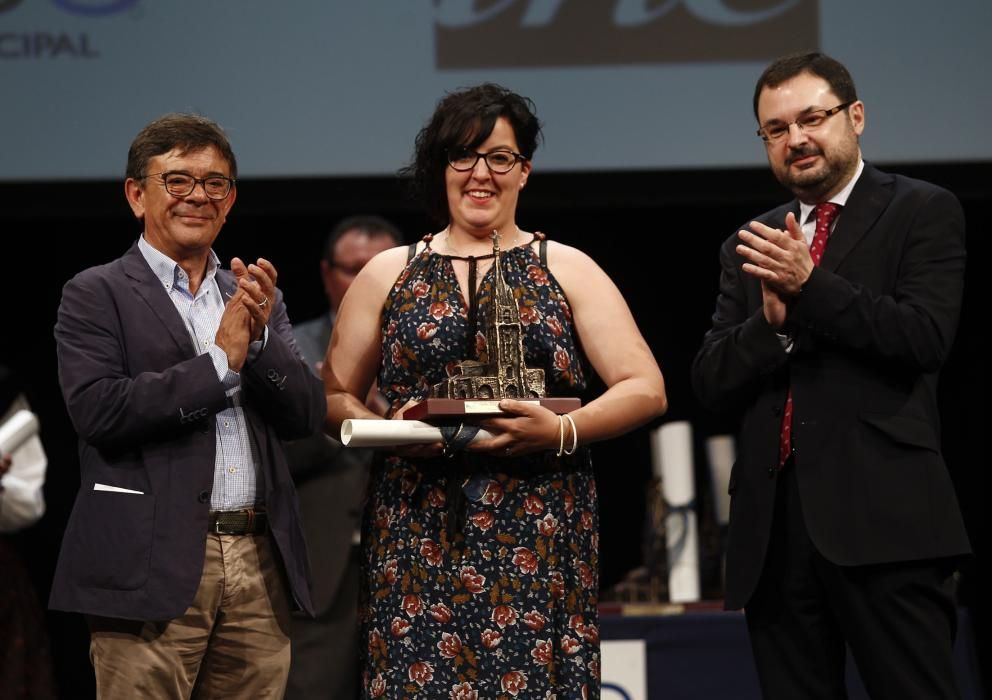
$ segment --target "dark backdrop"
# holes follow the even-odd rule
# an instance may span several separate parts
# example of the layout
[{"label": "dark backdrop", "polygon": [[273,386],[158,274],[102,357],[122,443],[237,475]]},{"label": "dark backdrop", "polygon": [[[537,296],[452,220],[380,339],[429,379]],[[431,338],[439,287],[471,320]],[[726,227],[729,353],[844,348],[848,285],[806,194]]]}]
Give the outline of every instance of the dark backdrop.
[{"label": "dark backdrop", "polygon": [[[712,312],[718,274],[717,251],[721,242],[752,217],[788,198],[766,170],[544,174],[537,168],[521,201],[518,224],[588,252],[618,284],[665,375],[671,408],[663,420],[690,420],[698,444],[708,435],[733,430],[732,422],[705,413],[692,396],[688,371]],[[50,467],[45,491],[49,509],[41,524],[17,536],[18,545],[45,602],[62,533],[79,484],[75,439],[58,390],[52,329],[63,283],[79,270],[118,257],[141,232],[126,204],[121,182],[4,184],[0,186],[0,226],[5,247],[3,309],[14,315],[5,323],[0,359],[20,372],[32,404],[41,418]],[[389,178],[248,180],[239,183],[238,199],[216,246],[221,259],[266,257],[275,263],[293,322],[323,313],[324,299],[317,271],[322,239],[336,219],[354,213],[379,213],[397,222],[411,240],[432,229],[418,207],[407,199],[398,181]],[[977,566],[989,544],[982,531],[985,463],[980,446],[986,376],[980,329],[981,283],[988,246],[984,229],[992,196],[992,163],[897,166],[890,170],[939,183],[959,195],[969,221],[969,259],[962,323],[940,387],[945,451],[977,557],[963,568],[960,597],[975,617],[980,646],[987,646],[987,607],[978,592],[989,590],[989,581]],[[593,449],[601,497],[602,587],[608,588],[639,564],[645,481],[651,476],[647,433],[656,423]],[[85,626],[78,615],[49,612],[49,627],[59,683],[66,697],[85,697],[93,692]],[[697,459],[697,492],[704,534],[712,516],[705,465]],[[704,579],[704,589],[718,596],[713,581]]]}]

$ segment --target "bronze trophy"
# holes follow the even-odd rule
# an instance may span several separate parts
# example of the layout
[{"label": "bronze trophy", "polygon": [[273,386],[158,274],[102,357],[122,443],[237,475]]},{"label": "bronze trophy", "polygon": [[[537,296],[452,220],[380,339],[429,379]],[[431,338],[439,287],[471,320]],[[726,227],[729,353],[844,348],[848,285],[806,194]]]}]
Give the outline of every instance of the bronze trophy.
[{"label": "bronze trophy", "polygon": [[544,369],[526,367],[523,346],[523,331],[516,302],[503,277],[498,232],[493,230],[494,299],[480,319],[489,349],[489,363],[466,359],[456,364],[456,374],[432,386],[430,398],[405,411],[404,418],[414,420],[442,419],[470,415],[484,416],[500,414],[499,401],[505,398],[538,403],[556,413],[562,414],[581,407],[579,398],[546,398]]}]

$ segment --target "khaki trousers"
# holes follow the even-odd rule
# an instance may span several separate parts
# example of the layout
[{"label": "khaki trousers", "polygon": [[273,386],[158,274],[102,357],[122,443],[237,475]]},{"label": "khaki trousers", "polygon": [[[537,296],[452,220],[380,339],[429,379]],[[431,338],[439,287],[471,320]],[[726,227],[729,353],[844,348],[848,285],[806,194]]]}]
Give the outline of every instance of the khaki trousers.
[{"label": "khaki trousers", "polygon": [[91,634],[90,657],[96,673],[97,697],[102,699],[131,698],[283,698],[290,662],[290,611],[280,569],[269,535],[207,535],[203,574],[195,598],[183,616],[169,621],[147,622],[88,616]]}]

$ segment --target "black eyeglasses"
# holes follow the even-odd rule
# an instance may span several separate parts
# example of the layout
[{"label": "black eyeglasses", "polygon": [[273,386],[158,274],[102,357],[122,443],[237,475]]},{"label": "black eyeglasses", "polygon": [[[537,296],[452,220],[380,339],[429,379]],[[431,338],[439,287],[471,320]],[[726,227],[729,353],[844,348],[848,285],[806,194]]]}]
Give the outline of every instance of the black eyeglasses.
[{"label": "black eyeglasses", "polygon": [[849,101],[830,109],[818,110],[805,113],[792,122],[787,123],[779,122],[774,122],[764,125],[756,131],[757,135],[767,143],[779,142],[788,135],[791,125],[796,124],[802,132],[814,131],[824,124],[828,118],[847,108],[855,102]]},{"label": "black eyeglasses", "polygon": [[205,194],[209,199],[222,200],[228,197],[235,184],[235,180],[224,176],[212,175],[205,178],[197,178],[187,173],[175,171],[165,171],[165,172],[143,175],[137,179],[143,179],[154,177],[160,177],[168,193],[177,197],[187,196],[193,192],[197,184],[202,185]]},{"label": "black eyeglasses", "polygon": [[509,172],[518,161],[528,160],[522,155],[507,149],[494,150],[487,153],[480,153],[464,148],[457,148],[447,151],[448,164],[456,171],[468,171],[474,168],[480,158],[484,159],[487,166],[494,173],[503,174]]}]

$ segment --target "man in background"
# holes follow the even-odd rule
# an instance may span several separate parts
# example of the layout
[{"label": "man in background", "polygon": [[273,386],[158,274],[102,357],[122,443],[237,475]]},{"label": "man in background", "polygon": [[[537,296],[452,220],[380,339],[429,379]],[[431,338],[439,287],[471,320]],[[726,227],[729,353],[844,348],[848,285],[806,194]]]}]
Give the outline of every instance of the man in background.
[{"label": "man in background", "polygon": [[812,52],[773,61],[758,80],[752,106],[773,175],[797,198],[758,217],[723,244],[720,287],[713,323],[694,362],[693,381],[699,398],[710,408],[734,406],[742,410],[737,459],[728,485],[732,498],[727,560],[727,608],[744,608],[762,689],[767,698],[844,698],[845,646],[849,646],[867,691],[874,698],[959,698],[951,664],[957,616],[952,577],[958,557],[969,553],[969,543],[941,451],[937,393],[938,373],[950,350],[958,321],[965,265],[964,212],[953,194],[932,184],[882,172],[862,159],[859,139],[865,128],[865,107],[846,68],[831,57]]},{"label": "man in background", "polygon": [[[358,696],[358,625],[357,614],[360,567],[358,551],[361,511],[373,451],[346,448],[324,434],[286,444],[286,453],[297,488],[312,568],[312,590],[316,619],[297,613],[292,620],[292,662],[287,690],[287,698],[353,698]],[[331,334],[335,314],[351,282],[366,263],[379,252],[403,243],[401,233],[392,223],[378,216],[353,216],[339,222],[326,238],[320,269],[330,311],[317,318],[293,326],[296,343],[307,362],[318,376]],[[369,397],[369,407],[381,414],[387,409],[381,396],[374,388]]]}]

